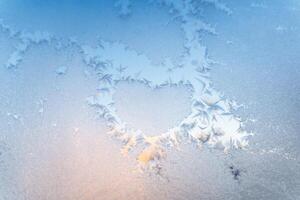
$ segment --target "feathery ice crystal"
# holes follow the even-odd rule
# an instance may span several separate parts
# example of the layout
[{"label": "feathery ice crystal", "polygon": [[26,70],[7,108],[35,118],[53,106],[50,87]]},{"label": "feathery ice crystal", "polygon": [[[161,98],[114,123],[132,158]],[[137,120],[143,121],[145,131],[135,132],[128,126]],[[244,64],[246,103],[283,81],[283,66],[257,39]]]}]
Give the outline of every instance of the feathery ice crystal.
[{"label": "feathery ice crystal", "polygon": [[[68,40],[70,44],[80,49],[85,63],[93,69],[98,74],[101,87],[97,94],[87,98],[88,104],[96,108],[99,116],[105,118],[110,128],[110,134],[122,140],[124,144],[122,151],[125,155],[136,146],[142,146],[142,150],[137,157],[140,164],[159,163],[159,160],[165,156],[165,148],[178,145],[184,139],[192,140],[200,145],[205,143],[212,147],[221,147],[226,153],[231,147],[240,148],[247,146],[247,139],[250,134],[243,130],[243,121],[232,113],[238,107],[236,102],[226,99],[221,93],[214,89],[210,80],[209,67],[213,61],[207,58],[206,49],[201,43],[199,32],[205,32],[216,34],[215,29],[198,17],[199,5],[204,4],[210,4],[227,14],[231,14],[231,10],[217,0],[203,0],[199,1],[187,0],[183,1],[161,0],[152,0],[148,2],[168,7],[170,12],[174,14],[181,23],[181,28],[185,36],[184,44],[185,50],[179,62],[175,64],[168,57],[161,65],[154,65],[146,55],[140,54],[121,43],[101,40],[100,44],[96,47],[80,44],[72,39]],[[192,95],[191,112],[181,123],[162,134],[154,136],[147,136],[139,130],[129,128],[126,124],[118,115],[114,106],[113,94],[116,90],[116,86],[119,81],[139,82],[147,85],[152,88],[177,85],[184,85],[189,87]],[[0,29],[19,42],[6,64],[6,68],[17,68],[29,46],[45,42],[50,44],[59,43],[60,39],[46,32],[39,31],[32,33],[21,31],[15,31],[1,21]],[[131,4],[130,0],[118,0],[115,5],[120,9],[120,16],[129,15]],[[67,68],[58,68],[57,74],[65,74]]]}]

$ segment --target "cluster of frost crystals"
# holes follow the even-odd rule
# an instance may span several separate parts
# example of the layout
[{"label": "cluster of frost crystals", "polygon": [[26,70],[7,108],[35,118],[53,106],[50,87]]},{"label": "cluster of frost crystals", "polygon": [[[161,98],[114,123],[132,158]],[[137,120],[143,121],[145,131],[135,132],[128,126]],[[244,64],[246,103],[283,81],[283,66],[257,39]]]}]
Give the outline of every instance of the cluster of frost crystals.
[{"label": "cluster of frost crystals", "polygon": [[[85,63],[93,68],[99,76],[100,85],[99,92],[94,96],[88,98],[87,100],[90,105],[98,108],[99,115],[107,120],[110,128],[111,128],[109,133],[125,142],[122,151],[125,155],[136,146],[142,146],[142,150],[137,157],[138,161],[142,164],[152,165],[165,156],[165,147],[176,146],[183,140],[188,139],[194,141],[200,145],[207,144],[212,147],[222,148],[226,153],[230,148],[244,148],[248,144],[247,139],[250,134],[243,130],[242,120],[232,113],[238,107],[236,103],[225,98],[221,93],[214,89],[210,80],[209,67],[212,61],[207,58],[206,49],[200,42],[199,32],[205,31],[214,34],[216,33],[215,29],[197,17],[198,8],[194,1],[190,0],[183,1],[161,0],[159,1],[150,1],[170,8],[170,12],[174,13],[181,22],[181,27],[185,37],[185,51],[182,56],[180,62],[175,64],[167,58],[161,65],[154,65],[148,57],[133,50],[121,43],[101,41],[97,47],[81,46],[82,51]],[[165,133],[155,136],[148,136],[142,133],[142,131],[129,128],[116,112],[113,96],[116,88],[116,84],[121,81],[136,82],[144,83],[152,88],[157,88],[165,86],[180,85],[188,86],[192,92],[192,96],[191,113],[176,126],[170,129]],[[215,7],[224,11],[228,14],[232,13],[225,5],[216,0],[203,0],[198,2],[213,4]]]},{"label": "cluster of frost crystals", "polygon": [[[135,149],[143,149],[137,154],[137,159],[142,166],[158,167],[161,158],[165,157],[165,149],[169,147],[176,147],[182,140],[191,140],[200,145],[205,144],[214,148],[221,148],[226,152],[231,148],[243,148],[247,146],[247,139],[250,134],[243,130],[242,120],[232,113],[238,108],[237,103],[226,98],[219,92],[213,88],[210,78],[209,69],[212,61],[207,58],[206,49],[200,42],[199,32],[216,33],[215,29],[199,18],[199,3],[209,3],[228,14],[232,13],[225,5],[216,0],[203,0],[199,1],[187,0],[178,1],[170,0],[151,0],[150,3],[159,3],[159,5],[168,7],[175,16],[181,23],[181,28],[185,38],[184,43],[185,50],[182,55],[179,62],[175,64],[167,57],[162,64],[156,65],[145,55],[139,53],[119,42],[109,42],[102,39],[96,47],[79,44],[75,39],[69,38],[70,44],[80,49],[85,63],[93,69],[99,78],[98,93],[85,99],[89,105],[96,108],[98,116],[105,119],[110,129],[109,133],[123,142],[122,154],[127,154]],[[191,113],[176,126],[171,128],[167,132],[153,136],[147,136],[142,131],[130,127],[117,115],[113,97],[119,81],[136,82],[142,83],[153,89],[166,86],[182,85],[190,88],[192,96]],[[46,32],[36,32],[30,33],[23,31],[15,31],[1,21],[0,26],[1,31],[7,32],[11,37],[19,42],[15,50],[7,62],[6,67],[15,68],[22,60],[24,54],[32,44],[50,43],[55,41],[59,44],[60,40]],[[117,1],[116,6],[120,7],[124,14],[129,14],[130,1]],[[68,72],[66,67],[62,66],[55,71],[59,76]]]},{"label": "cluster of frost crystals", "polygon": [[52,35],[47,32],[36,31],[36,32],[17,31],[12,28],[9,26],[3,23],[3,20],[0,20],[0,30],[9,34],[10,38],[17,39],[18,41],[17,45],[15,46],[15,50],[10,56],[5,66],[9,69],[12,68],[16,68],[18,65],[22,60],[25,53],[29,48],[31,45],[43,43],[44,42],[49,43],[54,39]]}]

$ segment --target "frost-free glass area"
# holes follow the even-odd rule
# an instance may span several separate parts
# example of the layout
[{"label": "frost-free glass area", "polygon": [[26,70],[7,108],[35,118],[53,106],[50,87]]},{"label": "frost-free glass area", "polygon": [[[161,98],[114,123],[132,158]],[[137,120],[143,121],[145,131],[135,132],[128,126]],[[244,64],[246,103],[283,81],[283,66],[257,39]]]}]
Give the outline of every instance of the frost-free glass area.
[{"label": "frost-free glass area", "polygon": [[248,1],[226,0],[150,0],[82,1],[2,0],[0,6],[0,200],[48,200],[175,199],[260,199],[296,200],[300,198],[300,137],[299,133],[300,105],[300,3],[295,0],[258,0]]}]

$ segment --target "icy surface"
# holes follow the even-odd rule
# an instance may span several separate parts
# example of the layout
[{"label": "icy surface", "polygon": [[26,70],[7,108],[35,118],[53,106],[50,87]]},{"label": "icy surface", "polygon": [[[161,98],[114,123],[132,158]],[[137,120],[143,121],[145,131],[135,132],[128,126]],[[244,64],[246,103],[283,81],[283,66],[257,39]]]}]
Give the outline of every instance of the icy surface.
[{"label": "icy surface", "polygon": [[[184,52],[179,62],[175,64],[167,58],[161,65],[154,65],[147,56],[140,54],[121,43],[115,42],[108,42],[101,40],[96,48],[92,48],[89,46],[81,46],[85,63],[93,68],[100,77],[101,87],[98,94],[87,99],[89,104],[98,108],[99,115],[107,120],[111,129],[110,133],[120,139],[124,142],[124,153],[138,145],[143,144],[147,146],[138,157],[139,161],[146,154],[147,159],[142,159],[142,163],[159,160],[164,152],[164,146],[176,146],[184,139],[189,139],[199,143],[208,143],[210,146],[222,148],[226,153],[231,147],[238,148],[243,148],[247,146],[247,138],[250,134],[243,131],[241,120],[232,113],[237,104],[227,99],[214,89],[209,79],[209,75],[208,71],[210,62],[206,56],[206,48],[200,44],[199,32],[205,31],[214,34],[215,30],[201,20],[197,18],[197,7],[190,2],[171,2],[167,1],[162,3],[169,8],[177,12],[182,23],[181,27],[184,34],[186,52]],[[116,84],[121,81],[136,82],[144,83],[151,88],[157,88],[180,85],[189,87],[191,91],[191,113],[178,124],[164,133],[159,134],[151,139],[140,130],[128,127],[125,120],[121,119],[117,114],[113,97],[115,92]],[[223,11],[226,7],[222,6],[216,1],[210,2]]]},{"label": "icy surface", "polygon": [[[245,2],[230,0],[187,0],[183,1],[161,0],[137,1],[126,0],[108,1],[37,1],[5,0],[0,3],[0,61],[2,66],[0,75],[0,200],[45,199],[202,199],[298,199],[300,195],[299,131],[300,61],[298,53],[300,49],[299,18],[300,4],[294,1],[280,2],[257,1]],[[282,18],[276,17],[279,12]]]}]

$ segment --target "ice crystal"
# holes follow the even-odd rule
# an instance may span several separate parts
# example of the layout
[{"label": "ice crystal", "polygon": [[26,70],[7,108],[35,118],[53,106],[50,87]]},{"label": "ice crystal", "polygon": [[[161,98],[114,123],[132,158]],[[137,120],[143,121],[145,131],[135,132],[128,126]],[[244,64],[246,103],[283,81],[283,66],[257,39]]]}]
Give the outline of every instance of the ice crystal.
[{"label": "ice crystal", "polygon": [[55,72],[56,72],[57,75],[63,75],[67,73],[68,69],[69,68],[65,66],[61,66],[57,68]]},{"label": "ice crystal", "polygon": [[4,23],[3,20],[0,20],[0,30],[9,33],[10,37],[13,38],[17,39],[19,42],[17,46],[15,47],[15,51],[11,54],[6,64],[7,69],[8,68],[16,68],[23,58],[23,56],[30,46],[35,44],[39,44],[44,42],[49,43],[53,38],[53,36],[47,32],[36,31],[34,32],[21,31],[17,31],[13,29],[9,26]]},{"label": "ice crystal", "polygon": [[[75,39],[69,38],[70,44],[80,49],[85,64],[92,68],[98,77],[100,86],[96,94],[87,98],[87,103],[97,109],[98,116],[105,119],[110,129],[109,133],[123,142],[122,154],[127,154],[138,145],[143,148],[136,159],[143,165],[150,162],[152,166],[165,156],[165,149],[171,146],[175,147],[183,140],[187,139],[195,142],[199,145],[205,144],[223,149],[226,153],[231,148],[244,148],[248,144],[247,139],[250,134],[243,130],[243,121],[232,113],[236,108],[236,102],[229,100],[214,88],[210,80],[209,68],[211,63],[206,54],[206,49],[201,43],[199,32],[207,32],[211,34],[216,34],[215,28],[203,21],[197,14],[198,10],[197,5],[190,0],[184,1],[176,1],[166,0],[156,1],[150,1],[168,7],[177,17],[181,23],[181,28],[184,35],[184,46],[186,50],[178,63],[174,63],[167,57],[163,63],[155,65],[147,56],[138,52],[119,42],[109,42],[102,39],[98,46],[93,47],[83,44],[79,44]],[[167,132],[154,136],[148,136],[140,130],[128,127],[126,123],[118,116],[114,103],[113,95],[116,90],[117,83],[121,81],[144,83],[151,88],[156,88],[177,85],[187,86],[192,92],[191,113],[176,126],[171,128]],[[33,32],[15,31],[1,22],[0,27],[3,31],[10,32],[10,36],[18,40],[19,44],[11,55],[6,66],[10,68],[16,67],[22,60],[24,54],[30,45],[44,43],[61,42],[57,38],[46,32]],[[130,1],[117,1],[115,5],[120,8],[120,15],[128,15],[130,11]],[[209,3],[230,15],[231,10],[217,0],[201,0],[200,3]],[[66,74],[68,67],[62,66],[55,71],[59,75]]]},{"label": "ice crystal", "polygon": [[[100,92],[95,96],[88,99],[89,104],[98,107],[98,112],[102,117],[106,118],[111,129],[109,133],[120,139],[125,143],[122,152],[127,154],[131,149],[138,145],[145,146],[136,159],[143,164],[151,162],[156,162],[165,156],[165,147],[170,146],[177,146],[182,139],[186,138],[196,142],[200,145],[205,143],[213,147],[217,147],[221,148],[226,152],[231,148],[244,148],[248,144],[247,139],[249,135],[242,127],[242,121],[231,112],[236,108],[236,103],[225,98],[221,93],[214,89],[209,77],[209,69],[210,61],[206,55],[206,48],[202,46],[200,41],[199,32],[203,31],[215,34],[215,29],[194,15],[196,8],[192,6],[191,1],[171,1],[165,0],[158,3],[169,7],[178,14],[181,21],[181,27],[185,37],[185,45],[186,51],[183,55],[179,64],[172,63],[168,58],[160,65],[153,65],[150,59],[146,56],[138,53],[125,45],[118,42],[109,42],[103,41],[96,47],[82,46],[82,50],[85,63],[95,69],[99,76],[105,92]],[[155,136],[147,136],[139,130],[129,128],[126,124],[117,114],[114,105],[114,100],[112,97],[115,91],[117,83],[124,80],[130,82],[138,82],[143,83],[153,88],[176,85],[185,85],[192,89],[192,95],[191,114],[184,119],[179,125],[170,129],[165,133]],[[224,11],[229,14],[232,12],[223,4],[217,1],[205,0],[204,3],[212,3],[215,7]]]}]

